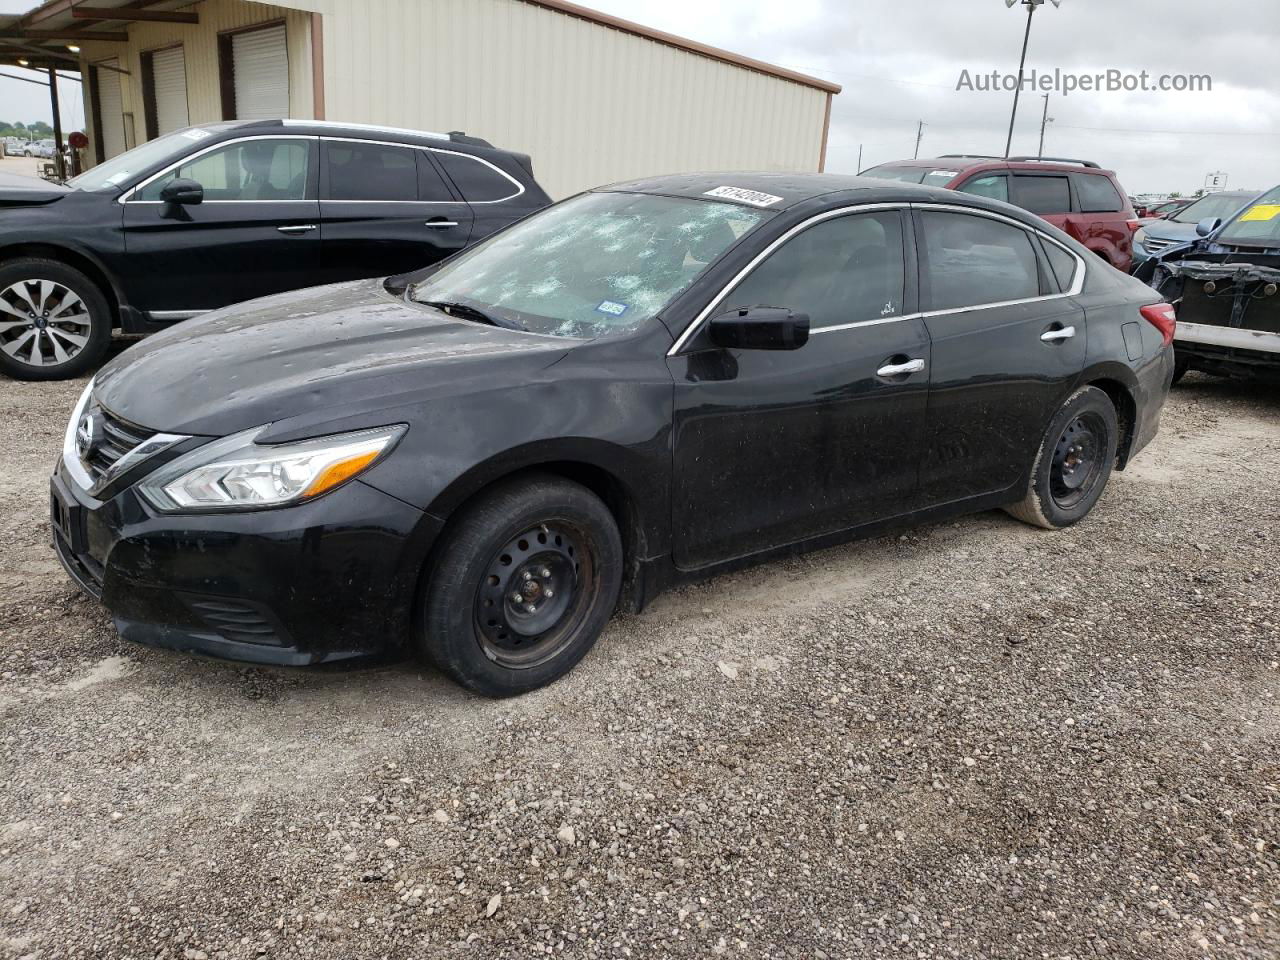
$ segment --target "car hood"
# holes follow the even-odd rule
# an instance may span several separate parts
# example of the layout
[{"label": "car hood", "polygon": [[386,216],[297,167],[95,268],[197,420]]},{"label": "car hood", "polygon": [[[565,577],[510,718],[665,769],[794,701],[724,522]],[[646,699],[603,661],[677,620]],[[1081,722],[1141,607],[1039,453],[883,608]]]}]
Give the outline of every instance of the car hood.
[{"label": "car hood", "polygon": [[1184,241],[1197,238],[1196,223],[1183,223],[1166,220],[1157,220],[1143,226],[1144,230],[1148,236],[1165,240]]},{"label": "car hood", "polygon": [[495,382],[517,382],[558,361],[568,350],[565,339],[523,333],[452,318],[434,309],[406,303],[384,291],[381,279],[337,284],[263,298],[176,325],[125,351],[97,374],[95,401],[116,415],[146,429],[180,434],[222,436],[269,422],[327,422],[364,413],[492,388]]},{"label": "car hood", "polygon": [[72,192],[69,187],[32,177],[0,171],[0,207],[46,204],[55,201]]}]

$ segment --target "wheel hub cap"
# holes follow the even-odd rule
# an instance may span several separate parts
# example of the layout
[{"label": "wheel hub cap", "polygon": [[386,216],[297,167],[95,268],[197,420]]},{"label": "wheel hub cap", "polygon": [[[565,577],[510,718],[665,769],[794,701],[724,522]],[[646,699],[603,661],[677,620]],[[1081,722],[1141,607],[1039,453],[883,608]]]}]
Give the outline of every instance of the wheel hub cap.
[{"label": "wheel hub cap", "polygon": [[80,297],[63,284],[45,279],[29,279],[16,282],[0,290],[0,350],[18,362],[32,366],[45,366],[66,363],[79,353],[88,341],[91,330],[91,318],[86,306]]}]

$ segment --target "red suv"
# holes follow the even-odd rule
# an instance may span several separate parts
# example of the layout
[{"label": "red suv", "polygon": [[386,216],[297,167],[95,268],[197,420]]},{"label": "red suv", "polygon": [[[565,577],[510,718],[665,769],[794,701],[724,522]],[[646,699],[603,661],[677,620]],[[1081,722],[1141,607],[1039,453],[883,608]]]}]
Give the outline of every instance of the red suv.
[{"label": "red suv", "polygon": [[1112,171],[1104,170],[1095,162],[1060,158],[1020,157],[1001,158],[961,155],[945,155],[939,158],[898,161],[868,169],[860,175],[948,188],[1012,203],[1036,214],[1069,234],[1115,268],[1128,272],[1132,262],[1132,238],[1139,225],[1133,206]]}]

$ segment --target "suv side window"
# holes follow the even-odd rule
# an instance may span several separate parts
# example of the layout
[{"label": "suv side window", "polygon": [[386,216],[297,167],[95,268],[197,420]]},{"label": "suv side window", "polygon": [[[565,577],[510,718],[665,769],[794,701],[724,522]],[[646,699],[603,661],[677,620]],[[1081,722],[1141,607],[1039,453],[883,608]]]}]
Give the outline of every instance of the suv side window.
[{"label": "suv side window", "polygon": [[409,147],[361,142],[326,141],[324,145],[327,182],[320,198],[327,200],[394,201],[416,201],[418,197],[417,151]]},{"label": "suv side window", "polygon": [[511,198],[521,191],[521,187],[514,181],[478,159],[464,154],[435,150],[433,154],[466,201],[473,203],[494,202]]},{"label": "suv side window", "polygon": [[1081,211],[1090,213],[1107,212],[1120,212],[1123,208],[1123,200],[1108,176],[1096,174],[1075,174],[1074,177]]},{"label": "suv side window", "polygon": [[175,179],[190,179],[202,185],[206,201],[272,201],[305,199],[311,154],[310,140],[257,138],[213,150],[184,163],[148,184],[134,195],[136,200],[158,201],[163,187]]},{"label": "suv side window", "polygon": [[853,214],[824,221],[799,233],[761,263],[725,300],[725,307],[756,306],[778,306],[809,315],[812,330],[902,315],[905,277],[902,220],[897,211],[871,214]]},{"label": "suv side window", "polygon": [[1071,212],[1071,197],[1068,176],[1054,176],[1014,174],[1013,181],[1013,203],[1033,213],[1040,214],[1063,214]]},{"label": "suv side window", "polygon": [[924,243],[921,277],[922,310],[942,310],[1033,298],[1041,295],[1039,263],[1030,235],[1023,229],[984,216],[927,211],[920,213]]},{"label": "suv side window", "polygon": [[976,177],[967,181],[956,189],[962,192],[1007,202],[1009,198],[1008,177],[1004,174],[990,174]]}]

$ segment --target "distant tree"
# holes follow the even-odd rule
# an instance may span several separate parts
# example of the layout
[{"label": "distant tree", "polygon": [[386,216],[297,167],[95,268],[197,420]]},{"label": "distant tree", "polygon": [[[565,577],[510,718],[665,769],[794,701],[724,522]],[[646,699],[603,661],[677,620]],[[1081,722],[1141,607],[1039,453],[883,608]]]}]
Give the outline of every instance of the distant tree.
[{"label": "distant tree", "polygon": [[1180,199],[1182,196],[1180,192],[1174,191],[1170,195],[1172,199]]},{"label": "distant tree", "polygon": [[36,121],[28,125],[27,130],[37,138],[44,138],[52,136],[53,130],[50,125],[42,121]]},{"label": "distant tree", "polygon": [[23,123],[19,121],[14,124],[14,129],[18,131],[25,131],[26,127]]},{"label": "distant tree", "polygon": [[1205,191],[1204,188],[1200,188],[1195,191],[1193,195],[1195,198],[1199,198],[1205,195]]}]

